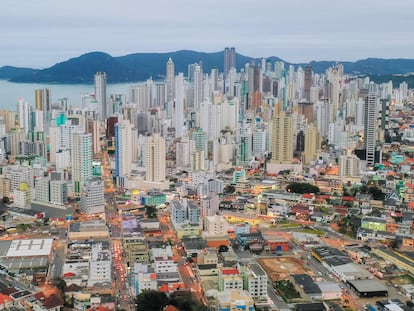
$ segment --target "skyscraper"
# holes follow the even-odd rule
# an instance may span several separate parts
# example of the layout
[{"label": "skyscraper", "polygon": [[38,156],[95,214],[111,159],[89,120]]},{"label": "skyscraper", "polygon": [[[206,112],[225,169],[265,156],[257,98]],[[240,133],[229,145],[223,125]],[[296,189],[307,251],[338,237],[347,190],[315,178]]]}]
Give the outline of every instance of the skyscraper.
[{"label": "skyscraper", "polygon": [[194,107],[195,111],[199,111],[200,109],[201,104],[203,100],[203,91],[202,87],[203,77],[202,67],[198,64],[196,64],[194,68]]},{"label": "skyscraper", "polygon": [[160,135],[156,133],[146,138],[145,149],[145,157],[146,181],[161,182],[165,181],[166,171],[166,162],[165,141]]},{"label": "skyscraper", "polygon": [[294,122],[292,116],[288,114],[284,111],[282,111],[273,119],[272,124],[271,147],[272,157],[271,161],[275,163],[285,164],[289,164],[292,162],[293,154],[293,146]]},{"label": "skyscraper", "polygon": [[115,125],[115,174],[117,181],[118,186],[123,186],[123,182],[122,179],[130,174],[131,168],[132,157],[131,134],[131,123],[127,120],[123,120]]},{"label": "skyscraper", "polygon": [[341,177],[356,177],[360,175],[360,159],[355,155],[348,154],[346,155],[341,155],[338,160],[338,164],[339,170],[338,175]]},{"label": "skyscraper", "polygon": [[339,67],[334,67],[330,69],[328,80],[329,78],[329,98],[331,102],[330,109],[329,122],[332,123],[336,120],[338,110],[340,107],[340,69]]},{"label": "skyscraper", "polygon": [[235,68],[236,70],[236,52],[234,47],[228,48],[230,47],[226,47],[224,50],[224,75],[226,79],[231,68]]},{"label": "skyscraper", "polygon": [[92,119],[87,119],[87,133],[91,133],[92,134],[93,142],[92,140],[93,146],[93,154],[98,154],[100,151],[100,138],[99,125],[99,121]]},{"label": "skyscraper", "polygon": [[84,185],[88,179],[92,177],[92,134],[73,133],[72,138],[72,175],[73,191],[75,195],[80,195]]},{"label": "skyscraper", "polygon": [[308,101],[310,101],[310,89],[312,85],[312,69],[310,66],[306,66],[304,70],[304,90],[303,97]]},{"label": "skyscraper", "polygon": [[19,127],[24,129],[26,136],[30,129],[30,107],[27,101],[26,102],[24,98],[19,98],[18,101],[17,110],[19,123]]},{"label": "skyscraper", "polygon": [[320,135],[317,128],[315,124],[311,123],[306,129],[304,135],[305,133],[304,148],[304,156],[303,160],[306,165],[310,164],[310,161],[316,158],[318,149],[320,149],[320,144],[321,142]]},{"label": "skyscraper", "polygon": [[86,181],[84,188],[81,194],[80,202],[79,206],[81,211],[87,214],[103,213],[105,211],[104,190],[104,183],[102,179],[94,177],[96,178],[91,178]]},{"label": "skyscraper", "polygon": [[364,146],[366,149],[366,156],[367,166],[373,166],[375,163],[376,136],[376,130],[377,108],[377,104],[378,100],[377,95],[377,88],[375,83],[371,82],[369,86],[368,92],[368,96],[366,97],[365,104],[365,111],[364,134]]},{"label": "skyscraper", "polygon": [[47,132],[49,127],[49,123],[51,119],[51,94],[50,89],[45,88],[43,89],[35,89],[35,102],[36,120],[35,125],[39,130]]},{"label": "skyscraper", "polygon": [[107,80],[106,73],[104,72],[97,72],[95,75],[94,83],[95,89],[95,94],[96,100],[98,104],[98,116],[101,121],[105,120],[112,112],[108,110],[107,101],[106,88]]},{"label": "skyscraper", "polygon": [[184,77],[182,72],[177,75],[177,79],[175,79],[175,96],[176,94],[175,103],[174,117],[175,137],[179,138],[183,137],[184,133],[184,100],[185,96]]},{"label": "skyscraper", "polygon": [[174,100],[175,96],[175,67],[174,63],[171,58],[169,58],[166,65],[166,80],[167,96],[167,100],[168,102]]}]

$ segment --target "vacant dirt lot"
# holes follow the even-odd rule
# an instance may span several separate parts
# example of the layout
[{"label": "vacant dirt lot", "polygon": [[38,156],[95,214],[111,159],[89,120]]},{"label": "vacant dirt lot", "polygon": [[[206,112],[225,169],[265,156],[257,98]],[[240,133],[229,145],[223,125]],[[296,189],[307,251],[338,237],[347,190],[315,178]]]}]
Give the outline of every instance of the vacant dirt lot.
[{"label": "vacant dirt lot", "polygon": [[256,260],[263,268],[267,273],[272,281],[278,281],[287,279],[289,274],[295,274],[312,273],[304,267],[303,261],[295,257],[274,257],[270,258],[260,258]]}]

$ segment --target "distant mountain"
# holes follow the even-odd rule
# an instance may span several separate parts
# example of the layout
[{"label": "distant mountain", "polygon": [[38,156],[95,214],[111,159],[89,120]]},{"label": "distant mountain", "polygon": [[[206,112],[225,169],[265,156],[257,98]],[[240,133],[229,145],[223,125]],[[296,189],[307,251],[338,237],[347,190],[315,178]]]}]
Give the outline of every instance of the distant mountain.
[{"label": "distant mountain", "polygon": [[135,70],[127,67],[120,63],[115,58],[108,54],[100,52],[92,52],[79,57],[70,59],[64,62],[55,65],[49,68],[37,71],[33,74],[12,77],[9,81],[14,82],[41,83],[65,83],[69,84],[84,83],[93,83],[95,72],[102,71],[106,72],[109,82],[123,82],[134,81]]},{"label": "distant mountain", "polygon": [[[155,79],[165,76],[166,64],[169,58],[172,58],[174,62],[176,72],[183,72],[186,76],[188,72],[188,65],[201,62],[203,67],[203,72],[210,72],[212,67],[217,67],[222,73],[223,69],[224,51],[209,53],[186,50],[181,50],[176,52],[164,53],[137,53],[119,57],[116,58],[119,62],[128,67],[136,68],[138,74],[145,79],[151,76]],[[238,70],[243,67],[247,63],[251,62],[252,58],[238,54],[236,54],[236,63],[238,66]],[[140,79],[141,82],[144,79]]]},{"label": "distant mountain", "polygon": [[24,68],[15,67],[9,66],[4,66],[0,68],[0,79],[9,79],[20,76],[29,76],[34,74],[39,71],[38,69]]},{"label": "distant mountain", "polygon": [[[162,79],[165,75],[167,59],[171,57],[175,64],[175,72],[181,72],[188,73],[188,65],[198,62],[202,62],[203,72],[210,72],[212,67],[216,67],[223,72],[224,51],[209,53],[186,50],[166,53],[138,53],[117,57],[101,52],[94,52],[82,55],[42,70],[12,67],[8,66],[0,68],[0,79],[8,79],[13,82],[74,84],[78,83],[87,84],[93,83],[95,73],[101,71],[107,72],[108,83],[144,81],[150,77],[156,80]],[[373,75],[377,76],[400,74],[406,74],[414,71],[414,59],[387,59],[369,58],[353,62],[321,61],[313,61],[309,63],[292,64],[296,66],[311,66],[314,72],[323,73],[331,66],[340,63],[344,65],[345,73],[361,75]],[[245,64],[253,62],[260,63],[260,59],[256,59],[236,53],[236,62],[238,69],[244,68]],[[273,56],[266,59],[273,63],[282,59]],[[285,62],[287,67],[290,63]]]}]

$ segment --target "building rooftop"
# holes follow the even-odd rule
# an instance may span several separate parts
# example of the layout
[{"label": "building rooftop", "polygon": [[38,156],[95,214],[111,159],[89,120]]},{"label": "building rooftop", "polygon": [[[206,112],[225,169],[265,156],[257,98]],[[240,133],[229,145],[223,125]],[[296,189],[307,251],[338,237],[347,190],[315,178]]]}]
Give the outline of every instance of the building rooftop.
[{"label": "building rooftop", "polygon": [[380,282],[376,280],[372,279],[367,279],[369,280],[352,280],[348,281],[352,286],[360,292],[368,292],[383,291],[387,292],[388,291],[387,287]]},{"label": "building rooftop", "polygon": [[330,281],[325,281],[327,282],[316,282],[315,284],[318,286],[322,293],[335,292],[341,292],[342,290],[338,283]]},{"label": "building rooftop", "polygon": [[45,256],[49,256],[52,248],[53,239],[29,239],[27,240],[10,240],[0,241],[0,257],[24,257]]},{"label": "building rooftop", "polygon": [[252,272],[257,276],[265,276],[266,274],[264,270],[260,267],[261,266],[255,263],[252,263],[249,265]]},{"label": "building rooftop", "polygon": [[195,239],[182,239],[182,243],[185,249],[188,250],[192,250],[197,249],[195,250],[200,250],[207,247],[207,245],[205,241],[201,239],[197,238]]},{"label": "building rooftop", "polygon": [[325,311],[326,309],[323,303],[307,303],[305,304],[297,304],[296,307],[295,311]]},{"label": "building rooftop", "polygon": [[108,231],[108,228],[106,224],[105,220],[88,220],[90,221],[77,222],[71,223],[69,229],[70,232],[89,232],[104,231]]},{"label": "building rooftop", "polygon": [[296,284],[297,284],[304,289],[302,290],[307,294],[317,294],[321,293],[321,291],[319,287],[315,284],[310,276],[306,274],[294,274],[292,275],[291,275],[294,280]]}]

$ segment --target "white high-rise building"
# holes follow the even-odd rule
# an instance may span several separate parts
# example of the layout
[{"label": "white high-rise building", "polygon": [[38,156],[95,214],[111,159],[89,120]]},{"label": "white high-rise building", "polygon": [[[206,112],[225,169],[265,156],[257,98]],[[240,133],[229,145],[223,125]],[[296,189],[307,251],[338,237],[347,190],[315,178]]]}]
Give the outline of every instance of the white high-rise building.
[{"label": "white high-rise building", "polygon": [[131,123],[127,120],[122,120],[115,125],[115,175],[117,179],[121,179],[128,176],[131,171],[132,157],[131,132]]},{"label": "white high-rise building", "polygon": [[145,84],[141,84],[132,86],[129,90],[129,102],[136,105],[139,111],[144,111],[156,105],[155,104],[154,96],[156,92],[155,86],[152,79],[148,79]]},{"label": "white high-rise building", "polygon": [[202,102],[203,102],[203,93],[202,95],[203,90],[202,86],[203,78],[203,74],[201,66],[199,64],[195,64],[194,69],[194,110],[196,111],[200,111],[200,107]]},{"label": "white high-rise building", "polygon": [[92,160],[93,156],[92,151],[92,134],[74,133],[72,141],[72,176],[73,192],[78,195],[80,195],[82,191],[83,187],[88,179],[92,178]]},{"label": "white high-rise building", "polygon": [[341,155],[338,160],[339,174],[337,174],[341,177],[358,177],[360,174],[360,159],[355,155]]},{"label": "white high-rise building", "polygon": [[10,179],[11,188],[11,192],[12,191],[16,190],[19,186],[20,183],[24,183],[28,184],[31,189],[33,186],[33,171],[32,167],[24,165],[10,165],[3,168],[3,175]]},{"label": "white high-rise building", "polygon": [[166,163],[165,140],[157,133],[152,136],[146,138],[145,151],[145,157],[146,181],[161,182],[165,181],[166,175]]},{"label": "white high-rise building", "polygon": [[340,109],[340,92],[341,94],[340,85],[340,78],[341,72],[340,73],[340,68],[339,66],[330,69],[328,78],[330,83],[330,95],[331,107],[330,111],[329,122],[333,123],[335,120],[337,116],[338,109]]},{"label": "white high-rise building", "polygon": [[31,207],[31,190],[32,190],[26,182],[21,182],[17,188],[13,191],[14,203],[15,206],[19,208],[26,209],[30,209]]},{"label": "white high-rise building", "polygon": [[50,187],[50,178],[37,178],[35,181],[35,195],[34,200],[40,202],[49,203]]},{"label": "white high-rise building", "polygon": [[178,138],[183,137],[185,132],[184,127],[184,106],[185,92],[184,77],[183,73],[179,73],[176,78],[175,81],[175,106],[174,117],[175,137]]},{"label": "white high-rise building", "polygon": [[193,151],[195,148],[194,141],[190,140],[187,137],[181,141],[176,143],[176,166],[180,168],[182,168],[190,166],[191,155]]},{"label": "white high-rise building", "polygon": [[51,180],[50,183],[50,203],[53,204],[58,205],[62,205],[62,207],[67,200],[67,182],[63,180]]},{"label": "white high-rise building", "polygon": [[219,137],[221,128],[221,110],[219,105],[215,105],[208,101],[204,101],[201,105],[200,114],[200,127],[202,128],[203,132],[207,133],[207,138],[211,140],[217,139]]},{"label": "white high-rise building", "polygon": [[111,272],[111,254],[110,250],[109,250],[104,247],[102,242],[92,244],[91,255],[89,265],[89,275],[87,278],[88,281],[87,286],[93,288],[98,283],[111,283],[112,279]]},{"label": "white high-rise building", "polygon": [[216,215],[219,209],[219,201],[218,196],[214,195],[209,195],[211,196],[206,196],[202,198],[200,204],[201,208],[201,212],[203,216],[211,216]]},{"label": "white high-rise building", "polygon": [[315,105],[316,113],[317,127],[322,136],[326,137],[328,135],[329,131],[329,103],[326,101],[317,101]]},{"label": "white high-rise building", "polygon": [[105,120],[112,112],[108,110],[107,99],[106,89],[107,87],[107,77],[105,72],[97,72],[95,75],[94,85],[95,87],[95,95],[98,106],[98,116],[101,121]]},{"label": "white high-rise building", "polygon": [[210,215],[205,217],[205,230],[209,235],[214,236],[227,236],[228,234],[229,225],[227,220],[221,215],[217,215],[213,214],[215,215]]},{"label": "white high-rise building", "polygon": [[[56,144],[55,142],[56,150],[63,149],[67,148],[71,150],[72,148],[72,137],[74,133],[84,133],[84,131],[80,126],[67,123],[67,124],[60,125],[56,130],[56,135],[54,135],[56,139]],[[54,130],[52,127],[52,132],[54,132]]]},{"label": "white high-rise building", "polygon": [[258,130],[252,133],[252,150],[253,156],[260,158],[264,155],[266,148],[266,136],[267,132],[263,130]]},{"label": "white high-rise building", "polygon": [[175,96],[175,67],[174,63],[171,58],[169,58],[166,65],[166,79],[167,97],[167,101],[169,102],[174,100]]},{"label": "white high-rise building", "polygon": [[23,98],[19,98],[18,101],[17,109],[19,124],[20,128],[24,128],[25,136],[30,130],[30,121],[29,123],[30,117],[30,106],[28,102]]},{"label": "white high-rise building", "polygon": [[56,172],[62,172],[71,166],[71,154],[69,149],[67,148],[63,148],[65,149],[59,149],[55,154],[55,168]]},{"label": "white high-rise building", "polygon": [[105,211],[104,192],[104,181],[100,178],[91,178],[86,181],[86,183],[83,188],[80,199],[80,210],[87,214],[91,214],[102,213]]},{"label": "white high-rise building", "polygon": [[10,155],[14,156],[19,155],[19,144],[25,140],[25,133],[23,128],[15,128],[10,130],[8,134],[7,147],[9,149]]},{"label": "white high-rise building", "polygon": [[235,98],[231,100],[227,100],[219,105],[218,105],[221,110],[221,117],[220,119],[221,123],[220,130],[222,130],[227,128],[233,131],[233,130],[237,129],[237,124],[239,120],[239,102],[237,98]]},{"label": "white high-rise building", "polygon": [[364,118],[365,116],[364,133],[364,146],[366,149],[366,156],[367,166],[373,166],[375,163],[376,136],[377,112],[378,101],[376,84],[370,82],[369,88],[368,95],[365,101],[365,111]]}]

